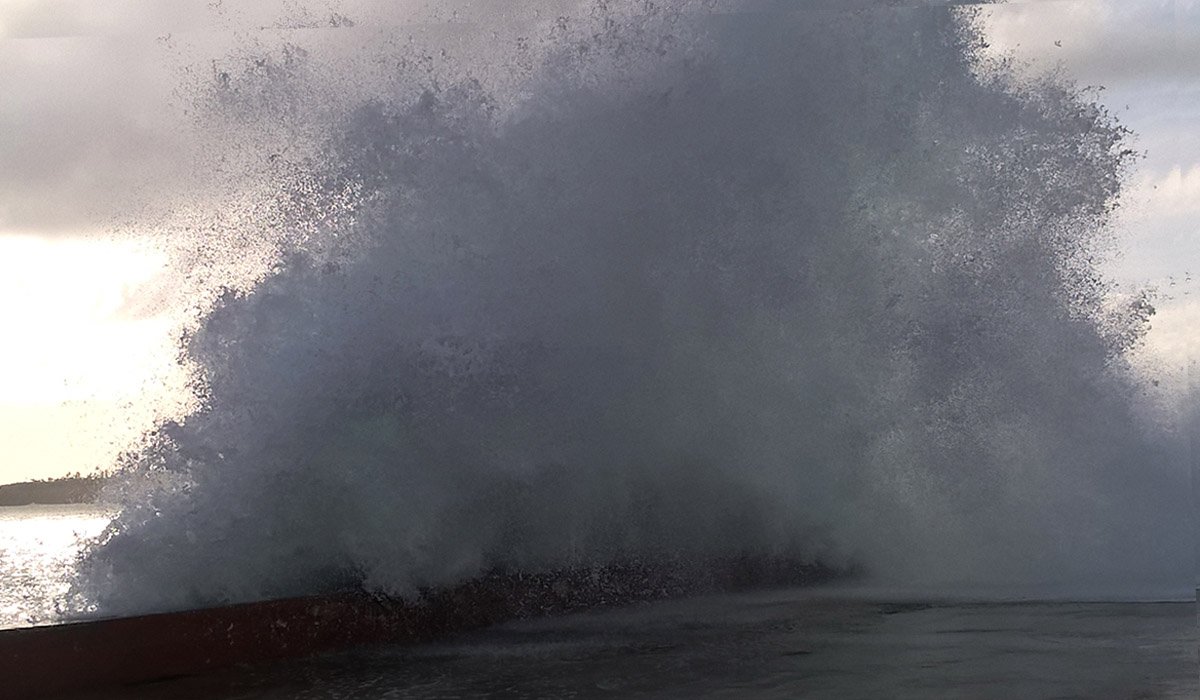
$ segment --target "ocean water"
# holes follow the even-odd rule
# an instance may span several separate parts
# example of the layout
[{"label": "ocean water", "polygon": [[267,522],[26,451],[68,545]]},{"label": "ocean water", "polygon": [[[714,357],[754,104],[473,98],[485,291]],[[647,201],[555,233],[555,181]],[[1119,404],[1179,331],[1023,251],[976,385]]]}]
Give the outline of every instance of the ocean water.
[{"label": "ocean water", "polygon": [[961,698],[1007,700],[1012,698],[1102,700],[1196,698],[1200,688],[1194,603],[968,603],[964,602],[890,603],[828,590],[769,592],[678,601],[509,624],[424,646],[369,648],[261,669],[244,669],[123,689],[118,697],[151,700],[170,698],[347,700],[485,698],[808,698],[837,700]]},{"label": "ocean water", "polygon": [[[79,694],[80,700],[105,698],[239,700],[262,699],[513,698],[976,698],[1183,699],[1200,694],[1197,615],[1194,601],[998,601],[898,598],[879,590],[846,586],[709,596],[511,623],[418,646],[375,646],[279,664],[236,669]],[[102,531],[116,513],[105,507],[74,505],[0,508],[0,627],[20,627],[57,621],[82,544]]]},{"label": "ocean water", "polygon": [[115,515],[115,510],[95,505],[31,505],[0,508],[0,628],[20,627],[54,622],[58,617],[73,577],[78,557],[88,541],[101,533]]}]

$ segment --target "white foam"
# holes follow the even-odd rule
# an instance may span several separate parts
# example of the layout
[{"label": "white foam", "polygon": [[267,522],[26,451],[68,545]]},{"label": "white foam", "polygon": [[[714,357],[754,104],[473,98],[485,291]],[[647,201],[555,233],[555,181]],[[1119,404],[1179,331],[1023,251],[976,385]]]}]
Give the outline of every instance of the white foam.
[{"label": "white foam", "polygon": [[[1123,357],[1145,329],[1144,308],[1104,308],[1106,285],[1092,263],[1126,166],[1120,127],[1067,84],[1016,81],[1000,65],[979,63],[970,22],[942,9],[831,13],[820,3],[777,11],[673,12],[668,1],[655,14],[601,9],[519,25],[522,43],[496,45],[480,24],[397,43],[356,26],[357,51],[309,45],[307,53],[259,46],[228,59],[198,96],[211,131],[229,130],[254,184],[249,212],[199,248],[204,265],[250,240],[273,240],[276,267],[216,300],[185,346],[201,372],[206,408],[152,437],[129,471],[130,496],[110,538],[90,552],[75,594],[107,611],[156,609],[305,592],[348,583],[397,594],[470,576],[486,568],[589,564],[629,556],[780,552],[863,566],[907,587],[1026,585],[1192,581],[1190,495],[1184,451],[1135,411],[1138,386]],[[300,155],[275,150],[294,136]],[[148,473],[174,475],[141,488]]]}]

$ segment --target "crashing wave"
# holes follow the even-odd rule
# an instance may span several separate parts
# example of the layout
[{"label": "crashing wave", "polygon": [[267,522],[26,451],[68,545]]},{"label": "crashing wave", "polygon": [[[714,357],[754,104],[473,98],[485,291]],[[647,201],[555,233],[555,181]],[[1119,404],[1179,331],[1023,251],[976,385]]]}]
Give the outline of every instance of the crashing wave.
[{"label": "crashing wave", "polygon": [[1144,298],[1113,311],[1096,264],[1130,159],[1125,130],[1083,91],[1054,78],[1023,82],[985,54],[968,10],[819,3],[595,3],[516,26],[444,22],[411,34],[356,19],[350,52],[325,44],[258,47],[214,64],[211,81],[195,87],[202,129],[228,137],[246,176],[240,217],[214,211],[193,259],[197,270],[240,257],[248,241],[269,242],[260,272],[219,292],[185,340],[184,354],[197,370],[198,410],[161,426],[127,461],[125,510],[84,561],[75,596],[105,612],[172,608],[313,592],[348,584],[399,596],[500,568],[533,571],[641,559],[777,554],[863,567],[884,581],[911,586],[1080,588],[1191,584],[1189,474],[1176,446],[1137,412],[1138,381],[1124,361],[1153,313]]}]

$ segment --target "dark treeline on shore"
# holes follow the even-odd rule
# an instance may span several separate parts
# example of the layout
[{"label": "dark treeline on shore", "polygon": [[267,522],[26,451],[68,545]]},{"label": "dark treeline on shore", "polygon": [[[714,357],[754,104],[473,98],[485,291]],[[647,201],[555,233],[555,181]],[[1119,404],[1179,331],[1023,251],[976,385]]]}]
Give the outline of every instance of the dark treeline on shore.
[{"label": "dark treeline on shore", "polygon": [[96,500],[107,476],[102,474],[86,475],[75,473],[56,479],[38,480],[0,485],[0,506],[18,506],[34,504],[63,504],[90,503]]}]

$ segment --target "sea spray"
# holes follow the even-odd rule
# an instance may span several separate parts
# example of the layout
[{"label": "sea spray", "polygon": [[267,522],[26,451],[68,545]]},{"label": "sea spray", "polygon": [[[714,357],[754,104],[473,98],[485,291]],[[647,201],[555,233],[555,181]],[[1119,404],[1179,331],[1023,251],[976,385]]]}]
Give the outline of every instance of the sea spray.
[{"label": "sea spray", "polygon": [[942,590],[1138,591],[1191,584],[1190,476],[1178,450],[1136,412],[1138,384],[1125,359],[1153,313],[1143,298],[1113,310],[1096,264],[1130,158],[1125,130],[1075,86],[1055,78],[1020,83],[1001,61],[986,60],[968,11],[806,3],[594,3],[486,25],[445,21],[408,36],[356,19],[350,52],[331,38],[248,49],[221,60],[194,90],[200,128],[240,166],[236,208],[193,207],[182,270],[234,269],[248,249],[258,262],[223,288],[205,276],[210,301],[184,338],[183,357],[196,371],[197,410],[163,424],[126,458],[124,511],[82,562],[75,603],[105,613],[175,608],[356,586],[402,597],[497,568],[524,570],[772,553],[864,568],[887,584]]}]

